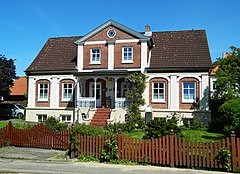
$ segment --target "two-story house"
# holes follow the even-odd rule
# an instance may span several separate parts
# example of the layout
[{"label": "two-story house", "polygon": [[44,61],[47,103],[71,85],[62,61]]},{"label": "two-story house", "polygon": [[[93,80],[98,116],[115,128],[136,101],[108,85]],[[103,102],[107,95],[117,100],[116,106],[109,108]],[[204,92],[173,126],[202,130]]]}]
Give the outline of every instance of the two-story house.
[{"label": "two-story house", "polygon": [[[178,113],[187,118],[199,117],[205,120],[210,119],[209,102],[209,72],[211,65],[211,61],[205,30],[196,30],[152,32],[149,26],[145,26],[145,32],[138,32],[113,20],[110,20],[83,36],[71,37],[50,38],[25,72],[29,76],[28,97],[28,105],[25,118],[29,121],[43,121],[50,116],[54,116],[65,122],[92,122],[97,113],[103,110],[102,113],[109,112],[110,116],[107,120],[109,122],[125,122],[126,107],[125,92],[127,88],[125,77],[132,72],[142,72],[148,76],[147,87],[143,95],[147,104],[141,107],[143,117],[146,106],[151,105],[154,118],[161,117],[165,117],[174,113]],[[101,121],[95,118],[95,122]],[[100,108],[110,108],[105,110]]]}]

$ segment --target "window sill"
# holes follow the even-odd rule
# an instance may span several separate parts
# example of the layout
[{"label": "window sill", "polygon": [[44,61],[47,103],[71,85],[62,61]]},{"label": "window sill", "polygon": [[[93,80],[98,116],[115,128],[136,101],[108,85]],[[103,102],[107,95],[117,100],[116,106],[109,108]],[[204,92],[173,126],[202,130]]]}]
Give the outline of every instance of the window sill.
[{"label": "window sill", "polygon": [[153,103],[166,103],[166,101],[164,100],[157,100],[159,101],[154,100],[150,102]]},{"label": "window sill", "polygon": [[123,61],[120,63],[125,64],[133,64],[133,61]]},{"label": "window sill", "polygon": [[194,104],[195,103],[196,105],[196,101],[182,101],[182,104]]},{"label": "window sill", "polygon": [[42,99],[38,99],[37,102],[49,102],[48,99],[44,100]]},{"label": "window sill", "polygon": [[98,62],[90,62],[90,65],[100,65],[102,63]]},{"label": "window sill", "polygon": [[62,99],[61,102],[73,102],[73,100],[69,99]]}]

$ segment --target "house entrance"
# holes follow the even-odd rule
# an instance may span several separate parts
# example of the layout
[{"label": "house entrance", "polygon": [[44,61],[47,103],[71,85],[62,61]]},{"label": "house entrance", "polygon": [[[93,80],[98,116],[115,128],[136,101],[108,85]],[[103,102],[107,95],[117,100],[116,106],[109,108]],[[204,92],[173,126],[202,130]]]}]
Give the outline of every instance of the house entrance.
[{"label": "house entrance", "polygon": [[[101,107],[102,105],[102,83],[100,82],[96,82],[96,103],[96,107]],[[94,94],[95,90],[94,87],[94,85],[95,87],[94,82],[90,82],[90,96],[93,97],[95,96]]]}]

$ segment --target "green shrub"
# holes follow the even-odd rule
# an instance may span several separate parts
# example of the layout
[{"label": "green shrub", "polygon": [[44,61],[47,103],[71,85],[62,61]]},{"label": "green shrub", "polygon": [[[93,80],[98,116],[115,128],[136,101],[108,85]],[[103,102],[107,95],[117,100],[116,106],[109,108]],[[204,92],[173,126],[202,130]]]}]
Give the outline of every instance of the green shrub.
[{"label": "green shrub", "polygon": [[96,136],[108,135],[109,133],[108,131],[103,129],[102,127],[98,127],[84,124],[77,124],[79,125],[75,125],[74,128],[75,129],[77,133],[79,133],[83,135]]},{"label": "green shrub", "polygon": [[198,118],[189,119],[187,118],[183,118],[183,126],[180,127],[183,128],[185,127],[186,129],[195,130],[207,130],[207,128],[206,124],[205,124]]},{"label": "green shrub", "polygon": [[174,134],[179,136],[183,136],[181,134],[181,130],[178,126],[178,120],[175,114],[174,114],[171,119],[166,120],[168,119],[165,118],[157,119],[152,120],[148,123],[146,128],[145,131],[146,132],[143,138],[146,139],[153,139],[160,138],[162,137],[170,134],[170,131],[171,129],[174,130]]},{"label": "green shrub", "polygon": [[231,152],[225,148],[222,148],[218,153],[218,155],[216,157],[217,161],[225,168],[225,170],[229,172],[230,170],[231,172],[231,164],[229,164],[229,161],[231,157]]},{"label": "green shrub", "polygon": [[128,132],[129,131],[128,124],[124,123],[113,123],[115,124],[110,124],[104,127],[104,129],[110,133],[115,134],[117,134],[119,129],[121,129],[121,132]]},{"label": "green shrub", "polygon": [[99,160],[101,161],[99,162],[108,162],[116,160],[118,160],[118,150],[117,141],[115,137],[113,135],[111,138],[106,140],[104,146],[104,147],[101,152]]},{"label": "green shrub", "polygon": [[45,126],[48,127],[49,130],[54,131],[61,131],[67,128],[67,124],[65,123],[60,123],[59,120],[58,121],[55,117],[51,116],[52,117],[48,117],[48,118],[44,123]]},{"label": "green shrub", "polygon": [[97,157],[90,155],[80,155],[79,157],[78,155],[78,160],[81,162],[88,162],[95,161],[99,161]]},{"label": "green shrub", "polygon": [[223,126],[223,131],[226,133],[224,134],[230,135],[230,133],[233,129],[237,135],[240,135],[240,102],[240,98],[236,98],[224,102],[224,103],[219,109],[219,110],[221,113],[222,114],[220,120],[222,122],[220,122]]}]

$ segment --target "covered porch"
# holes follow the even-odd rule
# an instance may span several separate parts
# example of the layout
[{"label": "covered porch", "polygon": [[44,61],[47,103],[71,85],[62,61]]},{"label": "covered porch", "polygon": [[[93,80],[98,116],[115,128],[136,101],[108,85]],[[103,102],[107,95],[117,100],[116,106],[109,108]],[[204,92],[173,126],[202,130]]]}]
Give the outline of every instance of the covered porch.
[{"label": "covered porch", "polygon": [[123,72],[116,74],[111,74],[106,72],[92,73],[78,73],[77,76],[76,95],[76,99],[77,107],[80,108],[109,108],[113,109],[118,108],[123,108],[123,109],[127,107],[127,103],[125,97],[125,93],[127,90],[127,84],[125,80],[125,78],[127,74],[124,70],[124,74]]}]

